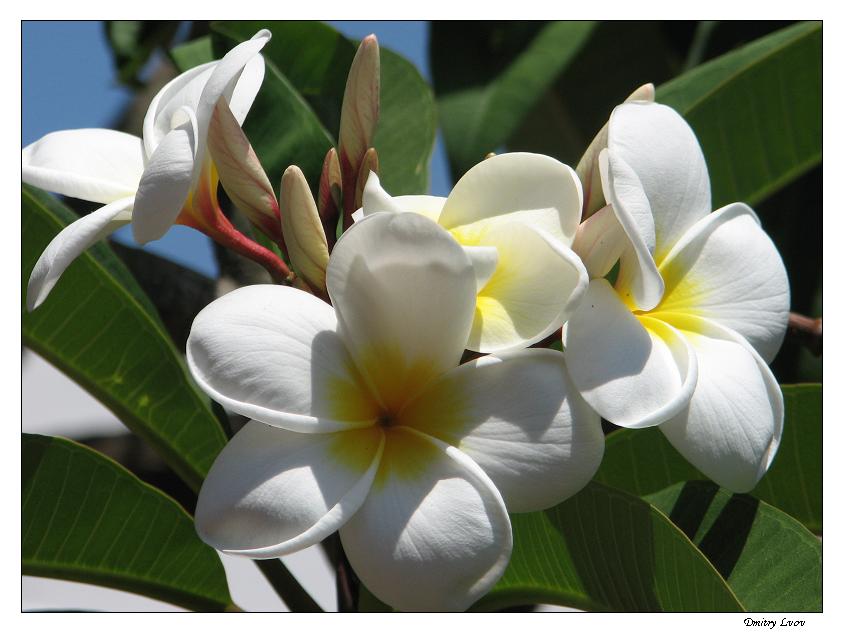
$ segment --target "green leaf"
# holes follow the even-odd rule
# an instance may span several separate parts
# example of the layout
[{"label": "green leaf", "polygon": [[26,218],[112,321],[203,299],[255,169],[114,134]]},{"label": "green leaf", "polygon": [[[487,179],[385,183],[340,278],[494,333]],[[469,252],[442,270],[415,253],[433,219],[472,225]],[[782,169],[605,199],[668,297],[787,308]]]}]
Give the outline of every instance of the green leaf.
[{"label": "green leaf", "polygon": [[105,22],[106,36],[111,49],[119,80],[124,83],[134,86],[141,86],[138,75],[158,48],[165,47],[173,38],[179,26],[179,21],[159,21],[114,20]]},{"label": "green leaf", "polygon": [[[269,28],[274,35],[263,51],[266,63],[286,80],[312,115],[318,117],[328,141],[323,143],[318,158],[300,158],[305,164],[288,158],[290,150],[276,152],[277,161],[267,163],[249,126],[253,117],[272,117],[274,122],[266,144],[272,145],[274,135],[287,132],[292,123],[275,110],[263,110],[257,100],[246,123],[245,130],[269,174],[279,176],[288,165],[297,164],[302,168],[312,188],[316,188],[323,159],[339,128],[340,113],[346,79],[357,45],[326,24],[315,22],[217,22],[212,25],[217,53],[222,54],[233,45],[250,37],[260,28]],[[373,144],[378,152],[382,184],[394,195],[424,193],[428,187],[429,163],[433,149],[436,123],[434,101],[431,90],[414,66],[402,57],[381,47],[381,102],[379,122]],[[304,156],[308,153],[304,148],[300,154]]]},{"label": "green leaf", "polygon": [[507,151],[526,151],[551,155],[574,168],[595,135],[607,121],[612,109],[621,102],[636,88],[647,82],[659,82],[673,77],[680,62],[668,35],[666,24],[652,21],[640,22],[603,21],[596,24],[585,43],[527,115],[506,144]]},{"label": "green leaf", "polygon": [[[543,25],[487,23],[469,30],[463,22],[435,22],[432,26],[432,52],[433,72],[441,124],[453,174],[458,177],[484,158],[486,154],[505,144],[569,62],[577,55],[593,30],[593,22],[555,22]],[[515,40],[527,39],[519,50],[512,51]],[[517,32],[538,28],[526,38]]]},{"label": "green leaf", "polygon": [[821,610],[821,545],[819,540],[798,522],[779,510],[748,495],[732,494],[709,482],[687,482],[676,484],[646,498],[683,530],[713,564],[746,608],[753,612],[792,612]]},{"label": "green leaf", "polygon": [[[784,396],[785,412],[784,429],[780,447],[769,471],[751,493],[797,519],[813,532],[820,533],[822,528],[821,468],[822,386],[818,384],[781,385]],[[657,427],[639,430],[620,429],[607,435],[605,454],[595,480],[636,495],[647,495],[661,490],[677,482],[707,478],[688,463],[670,444]]]},{"label": "green leaf", "polygon": [[214,60],[211,36],[207,35],[182,44],[171,49],[169,53],[172,61],[180,72],[184,72],[187,70]]},{"label": "green leaf", "polygon": [[430,87],[412,64],[403,57],[387,49],[381,48],[381,101],[379,121],[373,142],[379,157],[380,179],[385,189],[393,195],[420,194],[429,192],[429,165],[433,151],[436,129],[436,116],[434,98]]},{"label": "green leaf", "polygon": [[574,497],[544,512],[511,515],[515,545],[509,566],[501,580],[473,609],[482,610],[536,603],[550,603],[594,611],[681,611],[726,612],[741,611],[743,607],[713,567],[684,534],[661,513],[644,500],[592,482]]},{"label": "green leaf", "polygon": [[212,23],[212,31],[219,42],[218,49],[223,52],[235,44],[251,37],[260,29],[267,28],[274,34],[262,51],[266,61],[270,60],[309,104],[327,130],[337,134],[339,128],[340,114],[347,74],[356,50],[355,44],[327,24],[313,21],[308,22],[288,21],[281,22],[253,21],[223,21]]},{"label": "green leaf", "polygon": [[677,109],[694,129],[707,159],[715,209],[734,201],[742,201],[752,205],[764,199],[821,161],[821,22],[809,22],[788,27],[697,67],[659,87],[655,100]]},{"label": "green leaf", "polygon": [[215,551],[200,541],[195,531],[192,518],[171,498],[143,482],[112,460],[88,448],[65,439],[38,435],[22,434],[22,574],[97,584],[140,594],[195,610],[220,611],[232,606],[223,566]]},{"label": "green leaf", "polygon": [[811,531],[821,534],[822,527],[822,384],[817,384],[781,385],[784,396],[785,414],[784,430],[780,447],[769,471],[752,491],[752,495],[774,506],[800,521]]},{"label": "green leaf", "polygon": [[213,460],[226,443],[226,437],[205,396],[198,391],[189,377],[181,356],[170,340],[150,303],[123,265],[103,242],[85,252],[71,264],[43,305],[29,314],[25,308],[25,291],[31,271],[37,259],[52,238],[77,217],[55,198],[34,188],[23,186],[22,193],[22,321],[23,343],[52,363],[104,404],[129,428],[151,444],[186,483],[197,491]]}]

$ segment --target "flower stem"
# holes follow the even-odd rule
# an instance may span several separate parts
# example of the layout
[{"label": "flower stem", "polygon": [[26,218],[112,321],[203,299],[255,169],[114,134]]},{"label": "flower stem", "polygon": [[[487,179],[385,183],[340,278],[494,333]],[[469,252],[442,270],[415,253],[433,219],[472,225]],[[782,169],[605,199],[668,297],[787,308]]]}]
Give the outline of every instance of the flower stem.
[{"label": "flower stem", "polygon": [[789,333],[794,336],[816,356],[821,356],[822,352],[822,318],[815,319],[796,313],[789,313],[788,325]]},{"label": "flower stem", "polygon": [[228,230],[215,234],[214,239],[222,245],[259,264],[266,269],[276,283],[283,284],[290,284],[293,279],[293,274],[284,262],[270,250],[251,240],[231,226]]},{"label": "flower stem", "polygon": [[336,584],[338,612],[358,612],[360,582],[352,569],[346,556],[338,533],[334,533],[324,540],[323,544],[326,554],[335,570],[336,576]]},{"label": "flower stem", "polygon": [[[266,269],[276,283],[289,285],[295,277],[283,260],[270,250],[255,242],[239,231],[225,215],[220,206],[217,194],[218,180],[216,169],[209,160],[202,172],[201,185],[196,188],[179,215],[177,222],[201,231],[220,244],[257,263]],[[284,242],[280,235],[279,244],[283,246]]]},{"label": "flower stem", "polygon": [[292,612],[323,612],[320,607],[278,558],[267,560],[255,560],[256,564],[284,602]]}]

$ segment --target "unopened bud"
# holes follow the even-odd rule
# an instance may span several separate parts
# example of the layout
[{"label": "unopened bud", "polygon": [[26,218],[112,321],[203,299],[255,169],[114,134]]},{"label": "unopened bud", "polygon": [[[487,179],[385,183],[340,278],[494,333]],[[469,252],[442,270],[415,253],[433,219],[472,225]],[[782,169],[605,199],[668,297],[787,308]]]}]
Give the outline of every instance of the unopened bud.
[{"label": "unopened bud", "polygon": [[379,165],[378,156],[375,148],[369,148],[362,159],[358,174],[355,197],[355,208],[356,210],[362,207],[363,192],[371,172],[378,175],[379,171]]},{"label": "unopened bud", "polygon": [[379,114],[380,70],[379,46],[375,35],[370,35],[362,40],[351,65],[346,84],[340,119],[339,148],[339,158],[342,176],[344,216],[346,224],[355,208],[356,187],[360,166],[365,154],[372,145]]},{"label": "unopened bud", "polygon": [[319,214],[330,249],[336,240],[337,226],[340,210],[342,206],[342,188],[340,164],[335,148],[330,148],[325,157],[320,179],[317,204]]},{"label": "unopened bud", "polygon": [[626,98],[625,103],[640,101],[653,102],[655,98],[655,87],[653,83],[648,83],[639,87]]},{"label": "unopened bud", "polygon": [[[598,159],[600,152],[608,146],[608,124],[606,123],[597,134],[590,144],[576,167],[576,172],[583,186],[583,197],[582,222],[606,204],[601,185],[601,179],[598,166]],[[626,98],[624,103],[636,101],[645,101],[654,102],[655,88],[652,82],[639,87]]]},{"label": "unopened bud", "polygon": [[295,166],[290,166],[283,175],[280,193],[282,226],[288,255],[295,271],[319,294],[324,296],[326,291],[325,278],[329,257],[329,252],[326,237],[316,205],[307,182],[301,170]]},{"label": "unopened bud", "polygon": [[492,158],[496,156],[496,153],[494,152],[489,152],[484,158],[485,160],[488,159]]},{"label": "unopened bud", "polygon": [[208,148],[223,187],[235,206],[243,212],[249,221],[277,243],[281,243],[281,226],[279,206],[271,184],[256,154],[230,109],[225,99],[221,98],[216,105],[210,124],[208,135]]}]

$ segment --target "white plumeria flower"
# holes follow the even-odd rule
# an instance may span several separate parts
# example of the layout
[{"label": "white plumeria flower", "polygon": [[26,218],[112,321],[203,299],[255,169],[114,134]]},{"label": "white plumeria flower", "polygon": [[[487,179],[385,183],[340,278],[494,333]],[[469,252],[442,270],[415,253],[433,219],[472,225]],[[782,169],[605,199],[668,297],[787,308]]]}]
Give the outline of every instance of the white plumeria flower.
[{"label": "white plumeria flower", "polygon": [[382,189],[375,173],[370,174],[363,196],[363,207],[352,216],[356,220],[376,212],[413,212],[424,215],[441,225],[464,247],[474,265],[477,289],[476,310],[466,348],[484,353],[501,352],[523,348],[540,341],[561,327],[582,297],[588,282],[587,274],[580,260],[569,247],[573,242],[581,215],[582,189],[574,170],[550,157],[532,153],[508,153],[489,158],[471,168],[457,183],[447,198],[428,196],[391,196]]},{"label": "white plumeria flower", "polygon": [[187,346],[188,365],[202,389],[227,408],[252,418],[218,456],[201,489],[195,515],[198,532],[204,541],[223,552],[257,558],[274,558],[313,545],[338,530],[351,566],[369,589],[383,601],[401,610],[462,610],[486,593],[504,572],[513,544],[508,512],[534,511],[554,505],[582,488],[597,470],[605,445],[599,419],[572,387],[560,352],[536,348],[459,364],[475,311],[475,276],[469,258],[445,230],[417,214],[372,214],[349,229],[337,243],[328,266],[327,286],[334,308],[307,293],[289,287],[260,285],[239,289],[211,303],[196,317]]},{"label": "white plumeria flower", "polygon": [[[583,224],[575,245],[593,279],[584,299],[566,326],[565,353],[571,376],[587,402],[606,419],[623,427],[640,428],[658,424],[674,447],[696,467],[720,485],[739,493],[752,489],[770,465],[780,442],[784,414],[781,390],[767,365],[780,347],[788,319],[789,285],[782,259],[751,208],[736,202],[711,213],[710,184],[705,160],[693,131],[673,109],[659,104],[641,102],[617,106],[610,119],[608,146],[601,156],[602,185],[608,205]],[[614,287],[602,278],[621,255],[620,270]]]},{"label": "white plumeria flower", "polygon": [[52,132],[22,150],[22,180],[26,183],[67,196],[104,204],[102,208],[72,223],[54,238],[36,263],[28,285],[27,306],[31,311],[43,302],[69,264],[88,247],[131,221],[135,239],[142,244],[162,237],[178,218],[185,224],[203,229],[212,222],[210,205],[204,204],[216,195],[217,175],[207,153],[207,133],[214,109],[221,96],[226,99],[239,124],[243,122],[255,98],[264,76],[264,62],[259,52],[270,38],[270,32],[262,29],[252,39],[238,45],[220,60],[201,65],[183,73],[168,83],[154,98],[145,116],[142,139],[126,133],[105,129],[81,129]]}]

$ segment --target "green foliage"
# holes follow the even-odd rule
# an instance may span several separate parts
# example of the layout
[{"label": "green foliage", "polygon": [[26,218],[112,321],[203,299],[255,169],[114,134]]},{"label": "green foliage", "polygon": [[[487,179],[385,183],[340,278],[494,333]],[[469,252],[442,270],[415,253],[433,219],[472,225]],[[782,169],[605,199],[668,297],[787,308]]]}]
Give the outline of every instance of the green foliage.
[{"label": "green foliage", "polygon": [[77,217],[55,198],[29,186],[22,188],[22,321],[23,343],[55,365],[115,413],[130,429],[149,442],[188,485],[197,490],[214,458],[225,444],[226,438],[220,424],[211,411],[208,399],[197,390],[188,375],[180,355],[166,333],[153,308],[130,274],[104,243],[89,249],[72,263],[42,306],[29,314],[25,308],[25,291],[32,268],[49,241]]},{"label": "green foliage", "polygon": [[[539,25],[525,23],[509,24],[485,23],[469,27],[463,22],[436,22],[432,28],[432,60],[440,122],[453,175],[458,177],[484,158],[486,154],[504,145],[563,69],[579,51],[590,35],[594,25],[589,22],[556,22]],[[521,43],[522,49],[513,51]]]},{"label": "green foliage", "polygon": [[720,612],[741,611],[743,607],[718,573],[678,528],[646,501],[598,484],[592,483],[574,497],[544,512],[512,515],[514,550],[508,569],[490,593],[478,602],[474,609],[485,610],[536,603],[550,603],[594,611],[681,611]]},{"label": "green foliage", "polygon": [[207,35],[172,48],[169,52],[171,59],[179,71],[183,72],[187,70],[211,61],[214,59],[211,36]]},{"label": "green foliage", "polygon": [[645,498],[662,511],[689,536],[727,581],[746,609],[753,612],[821,611],[821,545],[819,539],[788,515],[748,495],[731,494],[710,482],[687,482],[676,484],[662,491],[650,495]]},{"label": "green foliage", "polygon": [[155,21],[115,20],[105,22],[106,34],[118,73],[118,77],[121,82],[137,87],[143,85],[137,76],[150,59],[156,50],[167,46],[173,38],[178,28],[178,21]]},{"label": "green foliage", "polygon": [[683,115],[695,131],[708,162],[715,209],[734,200],[754,205],[821,161],[821,23],[811,22],[798,24],[781,30],[700,66],[659,87],[655,100],[673,107]]},{"label": "green foliage", "polygon": [[625,99],[637,87],[648,82],[659,82],[674,76],[681,69],[677,53],[667,40],[665,24],[656,22],[639,22],[634,26],[628,22],[611,21],[597,23],[578,52],[560,72],[548,90],[522,120],[519,127],[506,144],[507,151],[529,151],[550,155],[573,167],[577,164],[593,137],[606,122],[613,108]]},{"label": "green foliage", "polygon": [[[268,28],[274,35],[263,51],[267,69],[264,84],[245,124],[244,128],[273,183],[289,165],[296,164],[303,170],[312,189],[316,190],[323,158],[337,136],[346,77],[357,46],[329,26],[318,22],[219,22],[212,25],[214,49],[218,57],[239,42],[249,38],[260,28]],[[395,195],[424,193],[428,189],[429,163],[434,144],[435,128],[434,100],[430,89],[413,65],[392,51],[381,48],[381,108],[374,144],[380,158],[380,178],[386,189]]]},{"label": "green foliage", "polygon": [[158,490],[144,483],[115,462],[92,450],[65,439],[22,434],[22,573],[97,584],[133,592],[195,610],[218,611],[231,607],[224,569],[215,551],[200,541],[195,532],[192,519],[176,502]]},{"label": "green foliage", "polygon": [[[750,494],[765,501],[797,519],[813,532],[820,533],[822,529],[821,467],[822,385],[782,386],[785,406],[785,420],[781,445],[769,471]],[[595,480],[636,495],[648,495],[659,491],[675,483],[706,478],[693,467],[672,447],[657,427],[639,430],[620,429],[607,436],[605,454]]]}]

